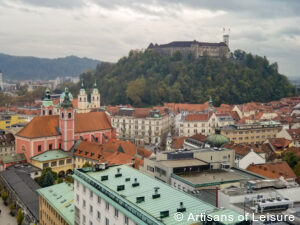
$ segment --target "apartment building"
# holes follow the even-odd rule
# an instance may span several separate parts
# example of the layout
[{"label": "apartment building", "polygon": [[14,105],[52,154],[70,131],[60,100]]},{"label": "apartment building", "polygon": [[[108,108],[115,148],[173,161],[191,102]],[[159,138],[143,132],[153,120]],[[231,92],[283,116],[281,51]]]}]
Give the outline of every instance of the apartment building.
[{"label": "apartment building", "polygon": [[15,139],[14,135],[10,133],[5,133],[7,134],[0,134],[0,157],[3,156],[5,156],[15,154]]},{"label": "apartment building", "polygon": [[53,185],[49,187],[38,189],[37,191],[39,195],[39,220],[40,218],[39,225],[74,225],[74,193],[73,188],[74,190],[73,184],[69,183],[70,184],[64,183],[59,184]]},{"label": "apartment building", "polygon": [[[122,225],[147,225],[152,224],[163,225],[178,224],[174,219],[173,213],[180,212],[186,219],[190,213],[197,215],[201,212],[224,214],[224,210],[228,213],[235,216],[230,224],[240,224],[238,217],[240,214],[232,210],[219,209],[211,205],[191,196],[140,172],[129,166],[123,165],[106,168],[102,168],[96,171],[91,168],[77,169],[73,176],[75,181],[74,185],[75,225],[83,224],[90,225],[111,225],[115,224]],[[186,225],[191,224],[191,221],[183,220],[179,224]],[[218,224],[229,224],[223,221],[218,221]],[[204,221],[203,224],[209,224]],[[251,223],[242,223],[246,225]]]},{"label": "apartment building", "polygon": [[163,110],[147,108],[143,108],[107,107],[107,111],[111,114],[111,119],[112,124],[116,129],[118,139],[129,140],[138,145],[151,144],[159,144],[167,135],[170,129],[170,117],[167,110]]},{"label": "apartment building", "polygon": [[274,121],[270,121],[266,122],[263,122],[251,124],[244,124],[230,125],[222,127],[221,128],[221,134],[227,137],[232,141],[233,141],[238,144],[259,144],[264,142],[269,138],[271,138],[276,137],[277,133],[281,131],[282,127],[283,126],[279,123]]},{"label": "apartment building", "polygon": [[197,133],[199,133],[205,135],[209,135],[213,133],[214,133],[214,129],[215,127],[219,127],[231,125],[235,122],[230,113],[222,113],[209,112],[205,113],[201,113],[193,114],[182,115],[180,120],[175,122],[179,123],[175,125],[177,128],[179,136],[191,136]]}]

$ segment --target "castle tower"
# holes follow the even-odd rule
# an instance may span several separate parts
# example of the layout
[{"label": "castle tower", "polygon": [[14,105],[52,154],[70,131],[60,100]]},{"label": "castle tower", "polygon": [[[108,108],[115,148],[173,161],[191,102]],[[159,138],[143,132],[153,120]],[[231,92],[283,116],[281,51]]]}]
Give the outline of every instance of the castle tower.
[{"label": "castle tower", "polygon": [[41,111],[41,115],[45,116],[49,115],[53,115],[54,113],[54,108],[52,98],[51,100],[50,89],[48,88],[46,88],[45,92],[45,96],[42,102]]},{"label": "castle tower", "polygon": [[67,88],[66,87],[65,93],[65,97],[61,105],[60,113],[59,118],[59,130],[61,134],[61,148],[66,151],[70,150],[74,143],[74,115],[73,106],[71,101],[69,97],[69,93]]},{"label": "castle tower", "polygon": [[84,113],[88,111],[88,97],[86,92],[84,88],[83,82],[82,80],[81,87],[78,97],[78,111],[76,112],[80,113]]},{"label": "castle tower", "polygon": [[[228,29],[228,33],[224,33],[223,34],[223,41],[227,46],[229,49],[229,31]],[[225,28],[224,31],[225,32]]]},{"label": "castle tower", "polygon": [[96,81],[95,81],[93,90],[91,96],[91,103],[90,108],[99,109],[100,109],[100,95],[99,91],[97,87]]}]

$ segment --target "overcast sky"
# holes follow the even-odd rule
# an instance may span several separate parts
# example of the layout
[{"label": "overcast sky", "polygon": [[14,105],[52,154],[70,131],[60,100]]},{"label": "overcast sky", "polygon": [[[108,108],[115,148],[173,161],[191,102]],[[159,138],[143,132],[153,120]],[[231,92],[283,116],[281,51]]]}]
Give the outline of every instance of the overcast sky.
[{"label": "overcast sky", "polygon": [[137,49],[146,48],[151,42],[161,44],[176,40],[194,40],[212,42],[218,42],[222,40],[223,27],[230,28],[230,51],[237,49],[268,57],[272,62],[278,61],[280,72],[290,76],[300,76],[300,0],[180,0],[156,0],[69,0],[0,0],[0,52],[15,55],[25,55],[54,58],[70,55],[93,58],[105,61],[115,62],[121,57],[127,55],[130,49]]}]

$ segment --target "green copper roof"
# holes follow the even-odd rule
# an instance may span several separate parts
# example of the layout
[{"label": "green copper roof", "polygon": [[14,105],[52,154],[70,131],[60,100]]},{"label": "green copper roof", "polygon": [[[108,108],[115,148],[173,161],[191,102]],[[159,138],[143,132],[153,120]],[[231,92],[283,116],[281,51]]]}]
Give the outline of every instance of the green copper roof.
[{"label": "green copper roof", "polygon": [[42,105],[46,107],[51,106],[49,105],[53,105],[53,101],[52,101],[50,93],[50,89],[48,88],[46,88],[45,92],[45,96],[42,102]]},{"label": "green copper roof", "polygon": [[64,92],[65,94],[64,99],[61,105],[64,109],[65,108],[73,107],[72,102],[71,102],[69,93],[68,88],[65,88],[65,92]]},{"label": "green copper roof", "polygon": [[[65,91],[60,95],[60,99],[64,99],[65,97]],[[69,99],[72,100],[73,98],[73,96],[71,92],[68,92]]]},{"label": "green copper roof", "polygon": [[220,147],[227,143],[231,142],[230,141],[226,136],[220,134],[220,129],[218,128],[215,129],[215,134],[210,135],[206,138],[206,142],[212,146],[215,147]]},{"label": "green copper roof", "polygon": [[74,223],[74,191],[73,184],[62,183],[44,188],[38,189],[37,191],[56,211],[68,224],[73,225]]},{"label": "green copper roof", "polygon": [[275,121],[271,120],[269,121],[264,121],[260,122],[260,125],[279,125],[282,123]]},{"label": "green copper roof", "polygon": [[[87,188],[91,189],[106,201],[107,201],[120,211],[140,225],[147,224],[159,225],[160,224],[175,225],[177,224],[186,225],[193,223],[187,220],[190,213],[196,215],[200,213],[204,213],[209,210],[216,210],[215,207],[192,196],[168,185],[133,168],[125,165],[109,167],[108,169],[100,171],[75,170],[73,177],[77,180],[85,184]],[[181,206],[179,205],[182,201],[182,208],[186,208],[186,211],[182,211],[184,219],[180,223],[174,219],[174,215]],[[169,216],[161,217],[165,210],[169,212]],[[157,198],[153,197],[155,193],[155,189],[157,189]],[[109,179],[101,181],[105,175]],[[133,183],[138,183],[138,186],[133,187]],[[117,191],[118,187],[125,190],[118,190]],[[117,177],[116,174],[122,174]],[[236,221],[231,223],[231,224],[235,224]]]},{"label": "green copper roof", "polygon": [[32,160],[41,161],[41,162],[46,161],[60,159],[68,157],[69,157],[73,154],[71,152],[67,152],[62,150],[49,150],[47,151],[42,153],[38,155],[31,158]]}]

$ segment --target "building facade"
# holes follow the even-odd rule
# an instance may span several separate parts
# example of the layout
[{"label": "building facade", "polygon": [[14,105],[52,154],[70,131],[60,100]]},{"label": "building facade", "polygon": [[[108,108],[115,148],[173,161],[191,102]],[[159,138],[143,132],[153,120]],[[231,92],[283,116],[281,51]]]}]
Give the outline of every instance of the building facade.
[{"label": "building facade", "polygon": [[74,190],[73,184],[61,183],[59,184],[53,185],[49,187],[38,189],[37,191],[39,195],[39,216],[40,220],[39,225],[74,225]]},{"label": "building facade", "polygon": [[65,174],[69,174],[72,173],[73,169],[73,159],[72,154],[73,153],[60,150],[50,150],[52,151],[47,151],[35,156],[31,158],[31,164],[41,169],[50,168],[52,169],[52,171],[57,173],[59,177],[63,177]]},{"label": "building facade", "polygon": [[189,114],[181,117],[181,118],[175,126],[177,127],[179,136],[191,136],[198,133],[198,134],[209,135],[213,133],[214,133],[214,128],[219,127],[226,126],[234,124],[234,120],[229,113],[225,115],[225,113],[221,114],[213,112],[206,112],[208,113]]},{"label": "building facade", "polygon": [[221,127],[221,134],[222,134],[230,139],[230,141],[234,141],[236,143],[253,144],[257,144],[265,142],[268,138],[276,137],[277,133],[281,131],[282,127],[280,123],[274,122],[259,122],[261,123],[249,124],[243,124],[231,125],[223,127]]},{"label": "building facade", "polygon": [[0,134],[0,157],[3,156],[5,156],[15,154],[15,139],[14,135],[10,133],[5,133],[7,134]]},{"label": "building facade", "polygon": [[25,117],[21,116],[11,112],[0,113],[0,130],[8,130],[13,127],[13,126],[18,124],[22,124],[26,123],[26,121]]},{"label": "building facade", "polygon": [[170,129],[170,118],[168,113],[164,111],[155,110],[147,108],[118,108],[116,112],[111,112],[112,124],[116,129],[117,137],[121,139],[129,140],[133,141],[136,145],[153,144],[159,144],[167,135]]}]

